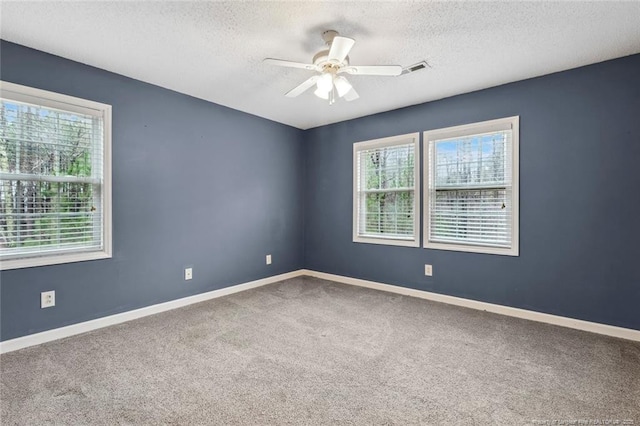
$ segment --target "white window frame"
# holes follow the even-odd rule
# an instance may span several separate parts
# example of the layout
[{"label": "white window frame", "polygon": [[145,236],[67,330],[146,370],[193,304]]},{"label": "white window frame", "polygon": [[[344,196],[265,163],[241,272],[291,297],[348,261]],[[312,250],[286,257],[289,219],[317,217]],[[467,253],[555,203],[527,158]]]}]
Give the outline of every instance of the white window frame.
[{"label": "white window frame", "polygon": [[[423,209],[424,220],[423,235],[423,248],[478,253],[514,256],[519,256],[519,116],[498,119],[428,131],[423,132],[423,140],[425,152],[424,159],[424,178]],[[507,248],[468,244],[461,244],[434,242],[429,241],[430,229],[430,194],[429,179],[432,172],[430,153],[432,141],[492,132],[496,131],[505,130],[509,125],[512,131],[512,183],[511,246]]]},{"label": "white window frame", "polygon": [[47,107],[70,112],[89,115],[102,118],[103,122],[103,160],[102,168],[103,172],[102,195],[102,247],[97,250],[64,253],[64,251],[52,251],[42,255],[35,254],[23,257],[0,261],[0,270],[6,270],[83,261],[112,258],[112,185],[111,162],[112,106],[109,105],[66,95],[7,82],[0,81],[0,98]]},{"label": "white window frame", "polygon": [[[420,234],[419,228],[420,224],[420,204],[419,200],[420,194],[420,133],[407,134],[365,141],[354,143],[353,148],[353,242],[360,243],[365,243],[412,247],[420,247],[420,242],[419,238]],[[400,145],[406,145],[410,139],[414,145],[414,230],[413,238],[405,238],[378,236],[362,236],[358,235],[359,223],[358,211],[359,212],[358,170],[357,157],[359,151],[376,148],[389,147]]]}]

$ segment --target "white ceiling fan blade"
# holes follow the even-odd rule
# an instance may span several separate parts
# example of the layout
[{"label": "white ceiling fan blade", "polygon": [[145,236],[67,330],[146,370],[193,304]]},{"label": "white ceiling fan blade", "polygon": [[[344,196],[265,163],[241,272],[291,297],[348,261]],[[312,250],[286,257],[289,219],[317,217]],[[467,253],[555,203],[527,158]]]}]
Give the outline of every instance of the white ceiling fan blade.
[{"label": "white ceiling fan blade", "polygon": [[286,97],[296,97],[304,92],[314,85],[316,83],[320,76],[316,75],[311,77],[296,87],[285,94]]},{"label": "white ceiling fan blade", "polygon": [[290,61],[271,58],[266,58],[262,61],[265,63],[278,66],[285,67],[297,68],[311,70],[317,70],[316,66],[312,64],[308,64],[297,62]]},{"label": "white ceiling fan blade", "polygon": [[355,89],[355,88],[352,87],[344,96],[343,98],[347,101],[351,101],[355,100],[359,98],[359,96]]},{"label": "white ceiling fan blade", "polygon": [[346,72],[352,75],[367,75],[390,76],[399,76],[402,72],[402,67],[398,65],[381,65],[379,66],[349,66],[343,68],[338,71],[339,73]]},{"label": "white ceiling fan blade", "polygon": [[355,43],[355,40],[350,38],[339,36],[335,36],[333,39],[328,56],[328,61],[336,61],[340,63],[344,61],[344,60]]}]

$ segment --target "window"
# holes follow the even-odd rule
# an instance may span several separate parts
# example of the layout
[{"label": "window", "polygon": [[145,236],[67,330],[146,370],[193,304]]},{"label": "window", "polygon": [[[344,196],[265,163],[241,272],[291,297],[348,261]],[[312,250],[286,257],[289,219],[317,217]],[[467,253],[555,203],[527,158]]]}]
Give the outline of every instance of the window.
[{"label": "window", "polygon": [[353,226],[353,242],[359,242],[419,247],[418,230],[419,226],[416,194],[419,194],[419,170],[418,166],[419,148],[419,134],[412,134],[355,143],[353,163],[354,175]]},{"label": "window", "polygon": [[473,124],[425,132],[424,141],[427,152],[424,159],[425,168],[424,219],[424,248],[430,248],[518,256],[518,151],[519,117],[512,117]]},{"label": "window", "polygon": [[2,270],[111,257],[111,193],[110,164],[111,106],[5,82],[0,82],[0,262]]}]

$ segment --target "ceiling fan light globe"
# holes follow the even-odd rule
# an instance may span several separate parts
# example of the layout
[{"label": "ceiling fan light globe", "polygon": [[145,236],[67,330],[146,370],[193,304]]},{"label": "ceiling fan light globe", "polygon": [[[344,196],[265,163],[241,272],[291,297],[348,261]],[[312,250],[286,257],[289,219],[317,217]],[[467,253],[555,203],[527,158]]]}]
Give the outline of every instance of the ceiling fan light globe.
[{"label": "ceiling fan light globe", "polygon": [[332,90],[334,82],[333,81],[333,75],[329,73],[325,73],[319,78],[317,82],[317,89],[327,93],[331,90]]},{"label": "ceiling fan light globe", "polygon": [[347,79],[341,76],[336,78],[334,83],[339,97],[343,97],[345,95],[352,89],[352,85],[349,83]]},{"label": "ceiling fan light globe", "polygon": [[327,100],[329,99],[329,91],[324,91],[319,88],[314,91],[314,94],[318,97],[322,99]]}]

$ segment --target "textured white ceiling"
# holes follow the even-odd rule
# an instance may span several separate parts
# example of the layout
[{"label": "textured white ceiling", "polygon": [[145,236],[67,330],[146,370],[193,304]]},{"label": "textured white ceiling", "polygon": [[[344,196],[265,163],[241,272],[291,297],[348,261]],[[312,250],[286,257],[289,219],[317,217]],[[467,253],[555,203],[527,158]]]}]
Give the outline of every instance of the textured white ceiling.
[{"label": "textured white ceiling", "polygon": [[[358,2],[354,1],[324,2],[207,2],[129,1],[47,2],[1,1],[0,36],[4,39],[171,89],[256,115],[304,129],[407,106],[640,52],[640,2]],[[284,93],[311,76],[311,71],[270,66],[260,62],[266,56],[308,63],[323,44],[319,33],[326,29],[336,29],[341,35],[357,39],[350,56],[352,65],[395,64],[407,66],[426,59],[431,69],[397,77],[349,76],[361,97],[357,101],[336,103],[332,106],[314,96],[311,90],[294,99],[284,97]]]}]

